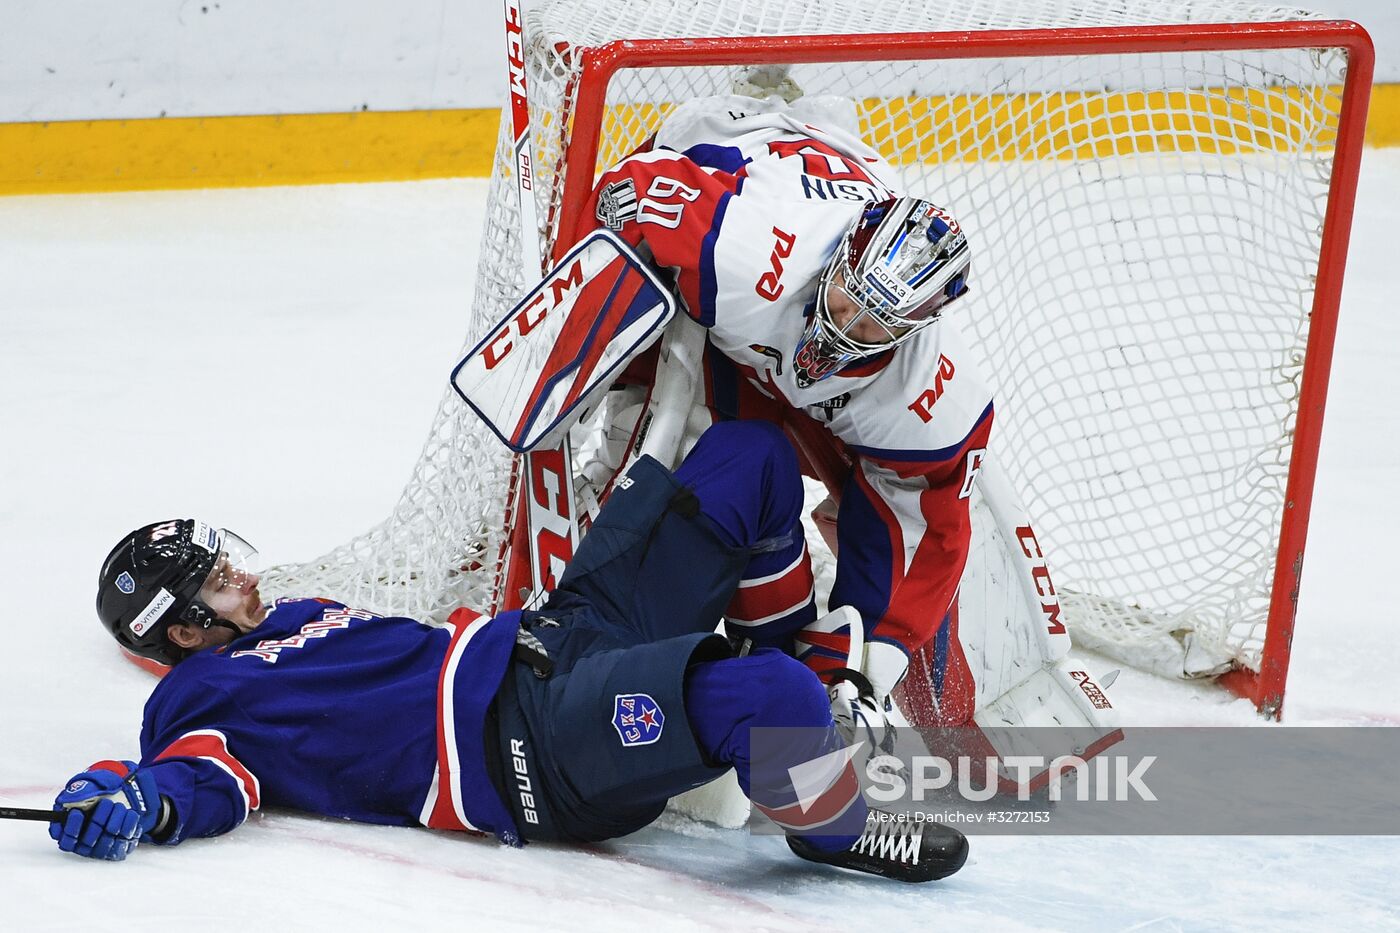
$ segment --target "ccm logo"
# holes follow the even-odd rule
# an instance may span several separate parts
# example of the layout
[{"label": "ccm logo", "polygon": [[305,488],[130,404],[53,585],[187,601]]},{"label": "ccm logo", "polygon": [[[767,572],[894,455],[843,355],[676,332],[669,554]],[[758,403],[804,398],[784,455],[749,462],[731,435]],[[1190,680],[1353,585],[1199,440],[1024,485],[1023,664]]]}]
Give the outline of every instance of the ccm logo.
[{"label": "ccm logo", "polygon": [[775,226],[771,230],[777,240],[770,257],[771,270],[762,275],[755,287],[756,294],[771,302],[777,301],[785,287],[779,283],[784,271],[782,262],[791,255],[797,236],[785,232]]},{"label": "ccm logo", "polygon": [[528,505],[530,528],[534,530],[536,585],[551,587],[562,577],[565,567],[573,554],[571,515],[572,503],[569,467],[564,458],[562,447],[538,448],[529,455],[528,464],[531,494]]},{"label": "ccm logo", "polygon": [[922,422],[929,423],[932,419],[931,408],[941,397],[946,388],[946,382],[953,378],[955,371],[953,363],[944,355],[940,355],[933,385],[921,394],[907,408],[919,417]]},{"label": "ccm logo", "polygon": [[1028,524],[1015,528],[1015,536],[1024,556],[1030,561],[1030,572],[1036,592],[1040,599],[1042,615],[1049,635],[1066,634],[1066,628],[1060,617],[1061,609],[1044,557],[1033,530]]},{"label": "ccm logo", "polygon": [[[513,335],[522,339],[526,337],[555,309],[561,306],[570,292],[583,284],[583,275],[581,261],[577,259],[569,268],[547,282],[547,288],[541,288],[489,341],[481,351],[487,371],[493,369],[503,361],[517,345]],[[550,299],[546,303],[546,292]]]},{"label": "ccm logo", "polygon": [[527,823],[538,825],[539,821],[534,799],[531,779],[528,774],[528,767],[523,748],[523,740],[512,738],[511,745],[512,765],[514,769],[519,798],[524,818]]}]

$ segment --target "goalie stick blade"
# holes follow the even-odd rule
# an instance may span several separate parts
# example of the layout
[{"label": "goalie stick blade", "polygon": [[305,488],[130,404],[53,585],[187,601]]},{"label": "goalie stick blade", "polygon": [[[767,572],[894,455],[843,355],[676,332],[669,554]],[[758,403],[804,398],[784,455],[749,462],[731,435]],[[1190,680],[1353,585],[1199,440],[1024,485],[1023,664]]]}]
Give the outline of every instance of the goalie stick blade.
[{"label": "goalie stick blade", "polygon": [[606,231],[596,231],[581,242],[456,365],[451,376],[454,389],[512,451],[526,452],[554,439],[569,426],[569,415],[600,391],[623,366],[657,340],[676,309],[675,299],[657,276],[623,241]]}]

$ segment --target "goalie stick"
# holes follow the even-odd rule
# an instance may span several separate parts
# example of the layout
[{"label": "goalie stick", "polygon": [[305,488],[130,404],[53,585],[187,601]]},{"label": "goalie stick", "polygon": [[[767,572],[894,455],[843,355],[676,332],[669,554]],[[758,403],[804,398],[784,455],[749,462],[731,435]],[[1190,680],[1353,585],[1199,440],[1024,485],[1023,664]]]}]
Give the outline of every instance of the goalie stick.
[{"label": "goalie stick", "polygon": [[[629,269],[617,271],[614,288],[604,304],[605,309],[588,335],[550,355],[555,371],[542,370],[533,396],[513,412],[517,417],[504,432],[495,423],[492,430],[520,454],[514,458],[506,511],[509,533],[500,555],[492,612],[531,605],[556,581],[577,547],[582,519],[573,495],[575,487],[569,433],[574,411],[584,411],[607,387],[605,377],[652,344],[665,322],[675,318],[673,296],[623,242],[607,238],[628,261]],[[644,452],[673,467],[694,395],[703,337],[699,327],[677,318],[667,327],[660,358],[678,369],[656,387],[640,435],[647,435]],[[520,213],[522,257],[528,280],[542,269],[530,135],[531,131],[524,52],[524,22],[519,0],[505,0],[513,146]],[[461,365],[453,376],[454,386],[472,404],[460,381],[465,371]],[[545,279],[563,285],[558,275],[568,262],[562,261]],[[595,234],[576,247],[575,251],[599,240]],[[530,326],[529,316],[517,320],[517,325]],[[502,324],[487,338],[499,337]],[[625,290],[637,286],[636,298]]]},{"label": "goalie stick", "polygon": [[[514,457],[505,514],[510,531],[503,545],[491,612],[524,606],[541,595],[554,575],[572,556],[578,541],[578,519],[573,500],[572,458],[567,430],[558,444]],[[544,272],[534,189],[533,159],[524,49],[524,18],[519,0],[504,0],[505,30],[516,189],[520,213],[520,240],[526,282]]]}]

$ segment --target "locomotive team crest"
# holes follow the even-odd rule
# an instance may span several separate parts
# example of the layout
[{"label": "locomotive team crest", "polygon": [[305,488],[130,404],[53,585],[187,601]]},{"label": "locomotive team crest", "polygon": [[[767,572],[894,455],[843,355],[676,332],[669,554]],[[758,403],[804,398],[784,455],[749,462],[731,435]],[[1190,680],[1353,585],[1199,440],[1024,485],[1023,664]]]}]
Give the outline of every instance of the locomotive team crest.
[{"label": "locomotive team crest", "polygon": [[665,717],[656,701],[647,694],[621,694],[615,696],[612,724],[624,745],[628,747],[652,744],[660,739],[664,726]]},{"label": "locomotive team crest", "polygon": [[635,183],[632,179],[628,178],[608,184],[599,192],[595,214],[598,219],[604,223],[607,228],[616,231],[621,230],[626,223],[637,216],[638,207]]}]

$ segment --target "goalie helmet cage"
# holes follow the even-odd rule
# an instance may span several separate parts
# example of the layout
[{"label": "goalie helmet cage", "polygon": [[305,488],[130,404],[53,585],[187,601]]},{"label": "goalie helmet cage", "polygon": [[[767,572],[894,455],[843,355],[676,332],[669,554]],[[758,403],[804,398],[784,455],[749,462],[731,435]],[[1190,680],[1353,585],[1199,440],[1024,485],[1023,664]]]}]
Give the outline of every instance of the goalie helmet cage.
[{"label": "goalie helmet cage", "polygon": [[[910,191],[950,208],[974,242],[972,293],[949,313],[982,353],[998,396],[993,451],[1020,489],[1048,554],[1075,641],[1161,674],[1211,674],[1273,716],[1281,707],[1373,62],[1371,42],[1361,27],[1286,8],[1241,3],[1144,0],[813,3],[722,0],[701,5],[633,0],[562,0],[526,9],[525,40],[540,240],[557,256],[587,223],[578,212],[599,172],[644,142],[680,101],[728,92],[739,65],[785,65],[808,96],[839,95],[852,101],[862,136],[901,170]],[[411,481],[387,521],[314,562],[274,569],[270,592],[325,595],[382,612],[440,621],[458,604],[499,607],[508,514],[509,457],[448,390]],[[508,124],[498,146],[466,347],[524,294]]]}]

